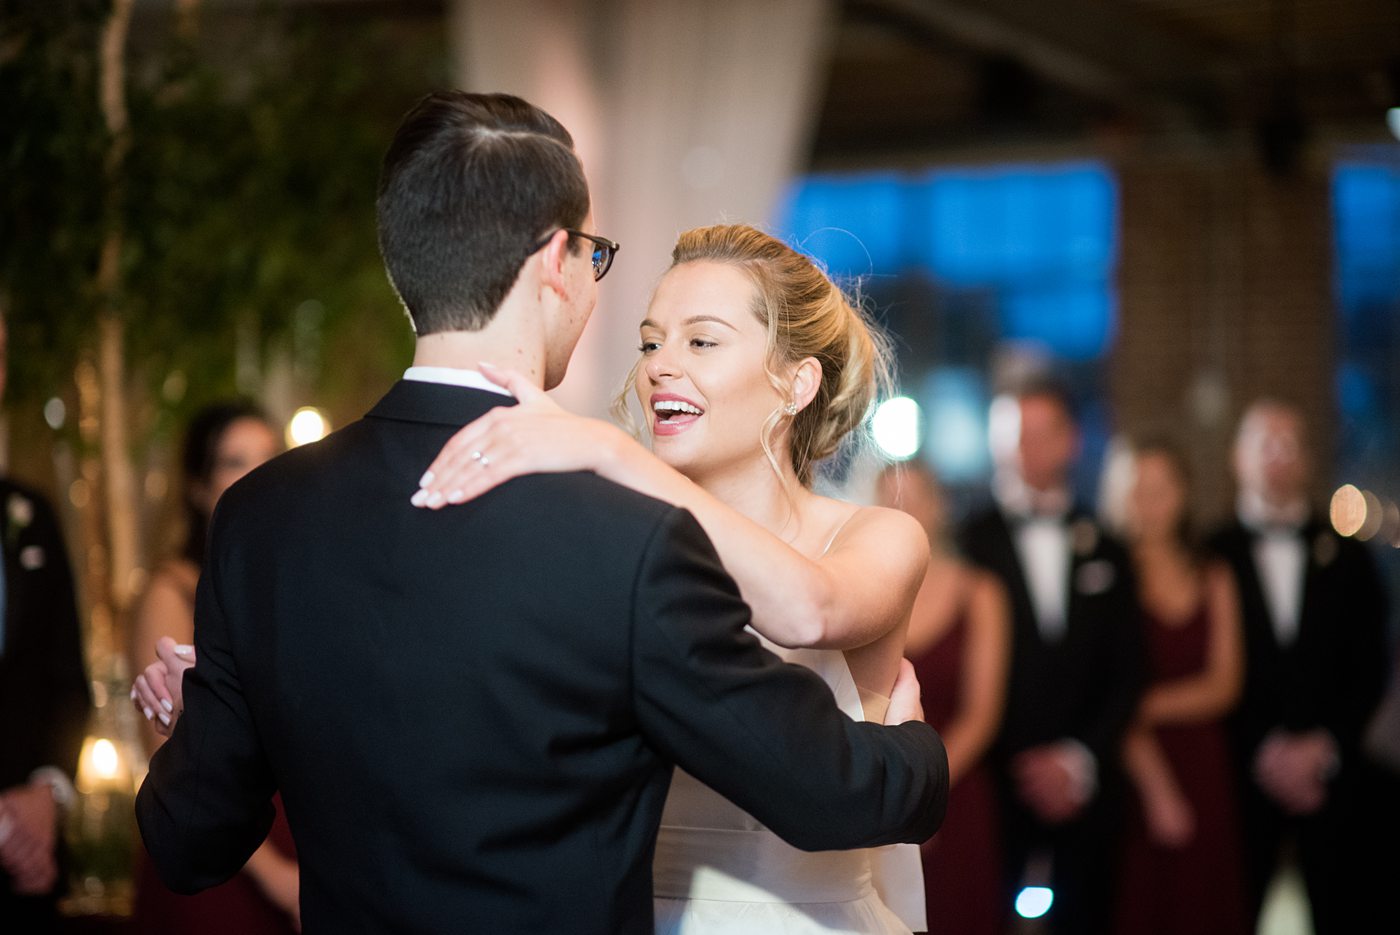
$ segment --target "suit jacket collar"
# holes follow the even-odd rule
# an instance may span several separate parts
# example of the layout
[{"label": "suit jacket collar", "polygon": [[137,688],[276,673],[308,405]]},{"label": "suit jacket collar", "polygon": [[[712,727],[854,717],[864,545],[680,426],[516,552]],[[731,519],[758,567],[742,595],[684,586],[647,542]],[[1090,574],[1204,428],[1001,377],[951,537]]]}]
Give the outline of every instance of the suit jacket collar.
[{"label": "suit jacket collar", "polygon": [[366,417],[460,427],[480,417],[494,407],[518,404],[513,397],[484,390],[422,381],[399,380],[389,390],[369,412]]},{"label": "suit jacket collar", "polygon": [[[1101,557],[1104,535],[1091,513],[1079,504],[1074,504],[1064,518],[1069,534],[1069,559],[1066,570],[1068,578],[1065,606],[1066,623],[1067,627],[1074,621],[1082,598],[1077,587],[1081,567]],[[1021,520],[1008,514],[999,507],[993,511],[998,545],[1014,570],[1014,580],[1005,582],[1010,592],[1010,598],[1034,619],[1034,603],[1031,597],[1027,575],[1016,542],[1016,529]]]},{"label": "suit jacket collar", "polygon": [[[1318,536],[1331,534],[1331,524],[1313,509],[1298,529],[1297,534],[1311,545],[1315,543]],[[1241,543],[1252,545],[1263,533],[1261,529],[1245,522],[1236,516],[1227,528],[1227,533]]]}]

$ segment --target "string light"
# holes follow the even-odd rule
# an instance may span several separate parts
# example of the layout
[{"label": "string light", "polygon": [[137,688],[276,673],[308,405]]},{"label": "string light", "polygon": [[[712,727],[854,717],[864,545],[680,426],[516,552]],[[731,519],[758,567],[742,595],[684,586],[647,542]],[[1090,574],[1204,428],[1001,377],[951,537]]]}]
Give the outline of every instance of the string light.
[{"label": "string light", "polygon": [[325,437],[330,431],[329,421],[321,411],[314,407],[307,406],[297,410],[289,421],[286,432],[287,443],[289,447],[296,447],[318,441]]}]

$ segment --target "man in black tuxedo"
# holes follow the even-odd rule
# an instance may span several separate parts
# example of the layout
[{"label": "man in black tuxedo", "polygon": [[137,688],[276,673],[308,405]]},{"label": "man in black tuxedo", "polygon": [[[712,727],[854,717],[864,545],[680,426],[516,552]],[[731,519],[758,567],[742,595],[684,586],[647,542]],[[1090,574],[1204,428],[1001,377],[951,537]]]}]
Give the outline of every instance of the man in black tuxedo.
[{"label": "man in black tuxedo", "polygon": [[1089,515],[1074,505],[1068,475],[1080,445],[1073,406],[1066,390],[1046,380],[1025,386],[1013,399],[1005,396],[998,420],[1009,418],[1015,441],[995,453],[998,464],[993,505],[969,517],[961,531],[961,545],[969,560],[998,576],[1006,588],[1012,608],[1013,642],[1003,722],[992,753],[1001,788],[1008,911],[1016,893],[1026,881],[1051,886],[1055,901],[1046,919],[1051,931],[1068,935],[1091,935],[1107,930],[1112,895],[1111,862],[1117,803],[1121,741],[1136,708],[1142,681],[1141,620],[1127,554]]},{"label": "man in black tuxedo", "polygon": [[[72,786],[90,705],[72,577],[56,514],[36,492],[0,477],[0,807],[0,917],[7,931],[30,932],[54,931],[57,924],[56,901],[64,883],[60,862],[62,810],[74,799]],[[0,400],[4,394],[6,337],[4,320],[0,318]]]},{"label": "man in black tuxedo", "polygon": [[1248,879],[1257,912],[1289,839],[1295,843],[1317,934],[1372,931],[1395,880],[1375,880],[1375,860],[1394,853],[1395,840],[1367,842],[1374,827],[1397,809],[1395,797],[1375,797],[1379,775],[1362,754],[1362,736],[1384,690],[1387,664],[1385,595],[1375,564],[1361,542],[1339,536],[1310,506],[1307,494],[1310,466],[1302,417],[1295,407],[1265,399],[1246,410],[1235,442],[1234,465],[1239,487],[1236,518],[1211,538],[1212,549],[1229,562],[1238,580],[1245,640],[1245,678],[1240,702],[1232,723],[1244,823]]},{"label": "man in black tuxedo", "polygon": [[458,427],[511,400],[472,369],[480,360],[508,364],[551,388],[559,383],[617,245],[593,233],[587,186],[567,130],[517,97],[455,93],[430,94],[407,116],[385,158],[378,203],[381,251],[418,336],[414,365],[361,422],[269,462],[229,490],[219,504],[196,606],[197,665],[184,677],[184,715],[154,759],[136,805],[142,833],[164,880],[178,891],[198,890],[234,874],[268,831],[273,791],[280,788],[301,861],[302,917],[306,932],[490,932],[651,933],[651,861],[660,812],[675,763],[722,792],[800,848],[839,848],[924,840],[936,830],[946,803],[947,758],[903,681],[895,727],[856,723],[840,714],[824,684],[808,671],[780,663],[744,631],[750,613],[691,515],[586,473],[521,477],[454,511],[416,510],[409,502],[422,470]]}]

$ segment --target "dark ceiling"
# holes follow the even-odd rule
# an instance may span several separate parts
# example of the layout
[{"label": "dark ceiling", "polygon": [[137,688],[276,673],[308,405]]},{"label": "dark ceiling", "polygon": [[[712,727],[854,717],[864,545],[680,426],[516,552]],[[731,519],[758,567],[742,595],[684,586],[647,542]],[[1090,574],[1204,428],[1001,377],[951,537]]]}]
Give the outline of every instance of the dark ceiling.
[{"label": "dark ceiling", "polygon": [[1087,135],[1179,136],[1207,140],[1237,137],[1243,130],[1279,160],[1306,139],[1384,140],[1384,109],[1400,105],[1400,0],[842,0],[837,39],[813,154],[815,163],[864,163],[932,149],[1080,139]]},{"label": "dark ceiling", "polygon": [[[1082,146],[1086,140],[1116,144],[1138,141],[1257,146],[1266,160],[1286,169],[1308,142],[1392,142],[1384,126],[1385,110],[1400,105],[1400,0],[837,0],[838,22],[810,159],[815,167],[864,166],[958,157],[969,149],[990,152],[1006,147]],[[439,28],[449,0],[288,0],[295,6],[343,18],[412,20],[422,28]],[[255,6],[260,0],[209,0],[208,5],[230,10]],[[165,13],[170,0],[138,0],[139,8]]]}]

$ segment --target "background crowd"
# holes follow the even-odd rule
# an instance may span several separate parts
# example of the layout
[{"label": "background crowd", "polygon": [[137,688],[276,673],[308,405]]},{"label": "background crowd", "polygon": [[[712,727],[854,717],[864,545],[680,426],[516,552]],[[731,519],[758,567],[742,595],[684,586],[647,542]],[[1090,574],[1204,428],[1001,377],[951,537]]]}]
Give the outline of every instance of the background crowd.
[{"label": "background crowd", "polygon": [[1102,514],[1113,517],[1108,527],[1074,498],[1068,474],[1079,449],[1074,404],[1061,387],[1042,383],[1015,391],[1013,446],[999,453],[991,506],[965,519],[954,546],[935,481],[926,471],[887,470],[880,497],[914,512],[929,530],[936,556],[910,630],[909,652],[923,674],[929,718],[945,732],[956,785],[948,823],[925,849],[930,918],[956,920],[949,931],[999,932],[1022,886],[1046,886],[1054,893],[1053,932],[1254,932],[1270,885],[1286,860],[1301,869],[1316,932],[1362,931],[1386,915],[1384,878],[1395,873],[1395,735],[1377,719],[1387,681],[1386,597],[1375,563],[1361,544],[1338,535],[1308,501],[1306,487],[1312,454],[1298,409],[1277,400],[1258,400],[1241,417],[1232,459],[1239,493],[1235,513],[1205,537],[1189,523],[1190,473],[1175,446],[1147,439],[1124,450]]}]

